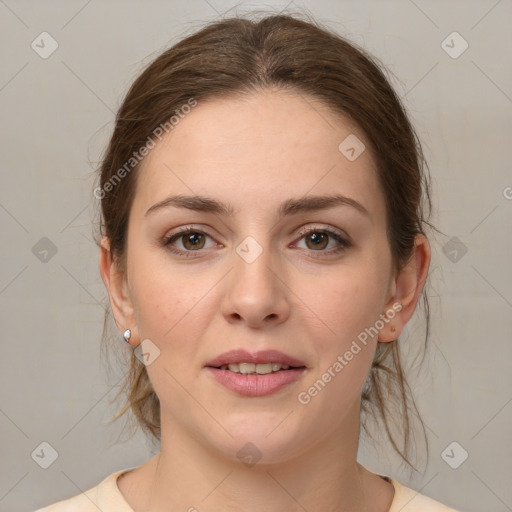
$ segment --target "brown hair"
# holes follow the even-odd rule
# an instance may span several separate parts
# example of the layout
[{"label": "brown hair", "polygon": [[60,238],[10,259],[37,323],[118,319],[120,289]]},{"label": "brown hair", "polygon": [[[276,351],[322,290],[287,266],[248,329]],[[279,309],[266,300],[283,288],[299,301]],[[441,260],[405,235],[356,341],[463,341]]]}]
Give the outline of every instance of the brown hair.
[{"label": "brown hair", "polygon": [[[351,118],[364,132],[372,148],[386,202],[388,236],[395,270],[401,269],[411,256],[416,235],[424,232],[431,207],[428,172],[418,138],[398,97],[381,69],[382,65],[360,48],[309,18],[306,22],[290,15],[271,15],[257,21],[238,17],[214,22],[182,40],[156,58],[132,84],[118,112],[114,131],[100,168],[101,210],[101,234],[109,238],[113,255],[120,268],[125,268],[126,236],[130,210],[136,187],[137,165],[123,174],[122,180],[113,181],[132,156],[153,137],[155,128],[167,122],[174,112],[193,98],[197,101],[273,88],[304,93],[322,101],[333,110]],[[417,410],[404,374],[398,341],[379,343],[362,396],[361,413],[379,413],[392,446],[404,461],[414,468],[408,458],[411,425],[410,404]],[[145,366],[131,353],[130,368],[116,397],[124,392],[126,400],[116,419],[131,409],[139,426],[156,440],[160,439],[160,404],[149,380]],[[401,407],[399,416],[404,443],[403,449],[399,447],[392,432],[393,400]],[[429,307],[425,286],[422,295],[426,319],[425,347],[429,332]],[[108,339],[105,321],[103,340]],[[366,421],[362,421],[364,430],[368,433]],[[427,444],[424,426],[420,418]]]}]

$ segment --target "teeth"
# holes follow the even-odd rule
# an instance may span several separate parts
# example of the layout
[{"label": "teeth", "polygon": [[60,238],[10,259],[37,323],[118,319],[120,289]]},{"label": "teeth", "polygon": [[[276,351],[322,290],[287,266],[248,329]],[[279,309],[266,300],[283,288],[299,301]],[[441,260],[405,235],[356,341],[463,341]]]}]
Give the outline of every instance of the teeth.
[{"label": "teeth", "polygon": [[278,363],[260,363],[256,364],[252,363],[233,363],[235,364],[224,365],[219,368],[223,370],[228,369],[233,372],[243,374],[267,374],[278,371],[282,369],[285,370],[289,369],[289,365]]}]

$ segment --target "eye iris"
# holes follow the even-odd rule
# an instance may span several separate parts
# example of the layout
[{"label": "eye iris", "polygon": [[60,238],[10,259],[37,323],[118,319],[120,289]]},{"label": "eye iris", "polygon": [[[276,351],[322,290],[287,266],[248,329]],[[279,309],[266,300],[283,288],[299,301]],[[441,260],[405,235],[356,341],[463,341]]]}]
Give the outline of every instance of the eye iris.
[{"label": "eye iris", "polygon": [[[312,241],[313,243],[313,247],[317,249],[320,248],[322,249],[326,247],[328,238],[328,235],[324,233],[312,233],[306,237],[306,241]],[[322,242],[326,242],[324,243],[322,245]]]},{"label": "eye iris", "polygon": [[[192,233],[190,234],[184,235],[183,240],[183,245],[188,249],[200,249],[202,248],[204,244],[204,239],[203,235],[199,233]],[[201,246],[200,244],[201,240],[198,239],[202,237],[202,241],[203,243]],[[189,244],[189,243],[193,244],[190,247],[186,244]]]}]

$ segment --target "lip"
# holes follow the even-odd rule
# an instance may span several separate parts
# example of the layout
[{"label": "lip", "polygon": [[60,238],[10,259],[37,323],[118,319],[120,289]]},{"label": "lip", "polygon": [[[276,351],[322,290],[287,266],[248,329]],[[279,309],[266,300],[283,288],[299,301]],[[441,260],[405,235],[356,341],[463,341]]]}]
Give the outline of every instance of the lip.
[{"label": "lip", "polygon": [[210,367],[217,368],[224,365],[247,362],[256,364],[261,363],[279,363],[294,367],[306,367],[305,363],[299,360],[277,350],[265,350],[251,353],[243,349],[236,349],[223,353],[205,364],[206,367]]},{"label": "lip", "polygon": [[[250,397],[265,396],[274,393],[298,380],[306,370],[306,366],[303,361],[276,350],[264,350],[252,353],[243,349],[236,349],[224,353],[205,364],[205,368],[222,385],[240,395]],[[289,370],[281,370],[267,374],[253,374],[247,375],[236,373],[226,369],[218,368],[227,364],[244,363],[278,363],[289,366]]]},{"label": "lip", "polygon": [[276,392],[298,380],[307,369],[304,367],[285,370],[259,375],[255,374],[245,375],[212,367],[207,367],[206,370],[210,372],[216,380],[227,388],[242,396],[251,397],[265,396]]}]

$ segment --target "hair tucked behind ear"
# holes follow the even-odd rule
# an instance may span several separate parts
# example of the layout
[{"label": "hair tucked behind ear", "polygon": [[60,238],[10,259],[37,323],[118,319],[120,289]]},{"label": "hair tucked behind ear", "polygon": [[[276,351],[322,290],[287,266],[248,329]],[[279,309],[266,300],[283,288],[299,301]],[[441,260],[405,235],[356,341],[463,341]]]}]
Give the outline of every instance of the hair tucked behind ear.
[{"label": "hair tucked behind ear", "polygon": [[[322,101],[325,105],[356,122],[366,135],[375,158],[379,181],[385,197],[388,237],[395,269],[401,269],[413,253],[415,236],[425,232],[431,207],[428,174],[419,141],[399,99],[376,61],[363,50],[313,20],[304,21],[290,15],[271,15],[258,20],[231,18],[212,23],[182,40],[156,58],[132,84],[118,112],[114,130],[100,168],[101,234],[109,238],[113,255],[120,269],[125,269],[127,224],[136,186],[138,163],[132,161],[133,154],[155,137],[154,130],[192,99],[200,104],[202,100],[269,89],[292,90]],[[413,466],[408,458],[412,408],[416,409],[402,366],[399,341],[379,344],[365,390],[362,395],[362,413],[380,417],[393,447],[408,465]],[[131,352],[128,371],[118,394],[125,394],[126,402],[114,419],[131,410],[138,424],[156,440],[160,439],[160,416],[159,401],[149,381],[145,366]],[[393,433],[392,418],[400,418],[404,447],[400,447]],[[427,324],[425,346],[428,340],[429,312],[427,294],[423,288],[423,301]],[[392,403],[400,406],[399,416],[391,410]],[[108,341],[105,328],[104,342]]]}]

